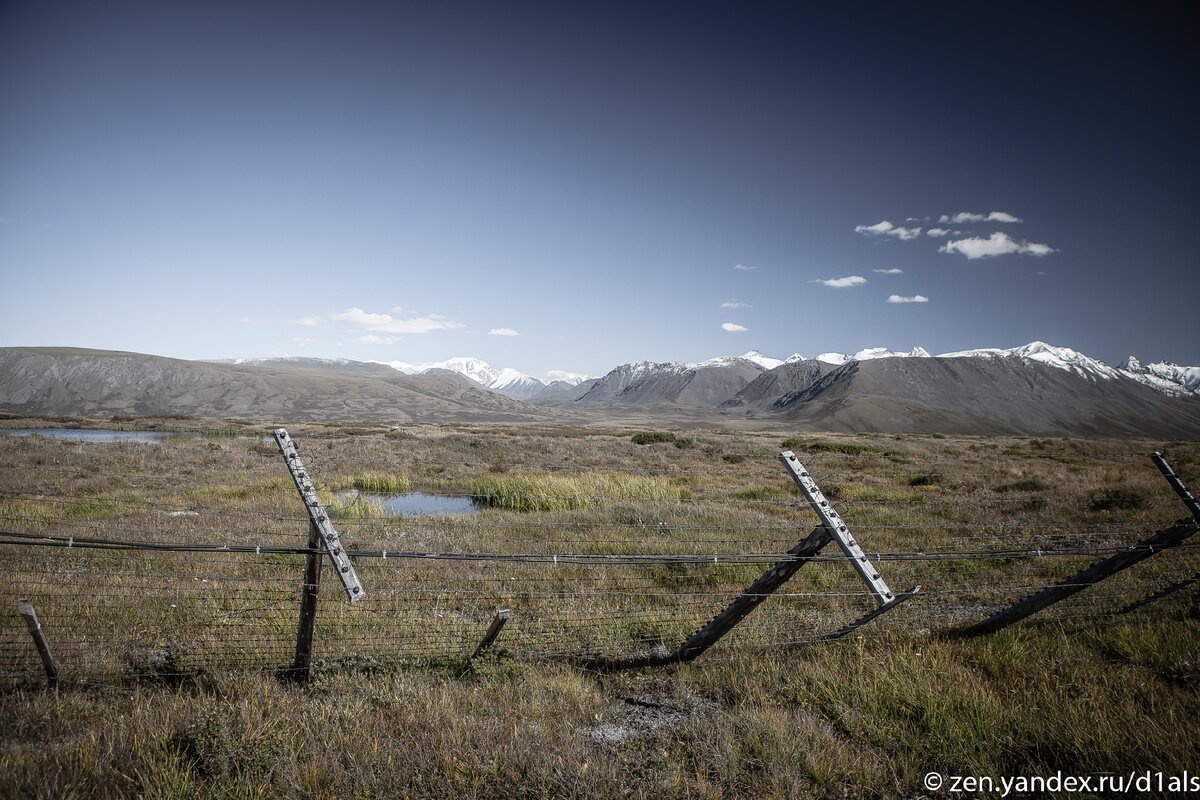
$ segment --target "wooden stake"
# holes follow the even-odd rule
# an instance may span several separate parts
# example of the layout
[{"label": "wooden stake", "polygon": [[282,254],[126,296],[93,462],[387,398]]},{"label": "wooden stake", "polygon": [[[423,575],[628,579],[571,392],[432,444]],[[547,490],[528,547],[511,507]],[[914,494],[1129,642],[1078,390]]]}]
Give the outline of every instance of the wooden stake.
[{"label": "wooden stake", "polygon": [[39,622],[32,602],[28,599],[17,599],[18,609],[25,622],[34,641],[45,670],[49,687],[56,688],[58,684],[58,670]]},{"label": "wooden stake", "polygon": [[1200,583],[1200,573],[1196,573],[1189,577],[1175,582],[1135,602],[1128,605],[1116,613],[1120,614],[1129,613],[1148,605],[1189,587]]},{"label": "wooden stake", "polygon": [[1009,626],[1102,580],[1150,557],[1156,553],[1179,544],[1194,535],[1198,529],[1195,522],[1171,526],[1138,543],[1094,564],[1059,583],[1045,589],[996,613],[984,620],[961,631],[961,635],[970,636],[992,633]]},{"label": "wooden stake", "polygon": [[483,638],[471,656],[469,660],[473,660],[492,645],[509,619],[510,611],[507,609],[500,609],[496,613]]},{"label": "wooden stake", "polygon": [[312,656],[312,646],[319,592],[322,563],[320,549],[320,532],[315,523],[310,523],[308,543],[309,552],[306,556],[304,580],[302,590],[294,658],[290,674],[295,679],[305,681],[309,678]]},{"label": "wooden stake", "polygon": [[771,594],[786,582],[831,540],[830,532],[823,525],[817,527],[802,541],[787,552],[792,558],[775,564],[746,589],[731,603],[711,620],[688,638],[673,655],[664,661],[691,661],[703,653],[731,630]]}]

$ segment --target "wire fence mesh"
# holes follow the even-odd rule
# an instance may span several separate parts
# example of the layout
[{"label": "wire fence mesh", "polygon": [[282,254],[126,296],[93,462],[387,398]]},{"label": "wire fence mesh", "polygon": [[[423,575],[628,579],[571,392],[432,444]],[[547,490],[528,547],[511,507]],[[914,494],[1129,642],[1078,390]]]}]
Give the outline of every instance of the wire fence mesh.
[{"label": "wire fence mesh", "polygon": [[[611,459],[592,458],[584,440],[552,460],[505,463],[503,471],[481,472],[479,462],[402,457],[383,436],[379,441],[301,451],[368,594],[352,607],[325,567],[312,655],[318,668],[462,663],[471,655],[498,609],[511,609],[511,618],[493,648],[521,658],[633,658],[670,653],[806,536],[816,522],[773,458],[757,452],[727,465],[742,488],[707,479],[702,457],[684,464],[654,456],[624,471],[654,482],[622,494],[621,483],[545,484],[536,499],[468,489],[474,514],[388,517],[368,492],[351,493],[349,478],[363,462],[403,475],[433,469],[446,481],[613,471]],[[308,519],[273,445],[253,439],[212,450],[204,441],[173,446],[0,442],[0,549],[5,575],[0,596],[0,683],[38,682],[42,665],[16,608],[16,598],[32,598],[64,681],[111,682],[140,678],[169,680],[214,670],[285,670],[293,657],[305,562]],[[861,635],[926,635],[976,621],[1133,544],[1182,516],[1176,498],[1152,470],[1125,462],[1139,493],[1127,496],[1060,495],[980,463],[967,485],[956,485],[958,470],[898,465],[876,453],[862,470],[845,465],[863,454],[797,451],[895,590],[922,585],[921,595],[862,629]],[[813,644],[877,606],[838,548],[830,545],[722,640],[721,648],[765,648]],[[1163,552],[1043,611],[1040,620],[1117,615],[1131,604],[1200,573],[1200,551],[1190,542]],[[1196,603],[1191,584],[1128,613],[1179,613]]]}]

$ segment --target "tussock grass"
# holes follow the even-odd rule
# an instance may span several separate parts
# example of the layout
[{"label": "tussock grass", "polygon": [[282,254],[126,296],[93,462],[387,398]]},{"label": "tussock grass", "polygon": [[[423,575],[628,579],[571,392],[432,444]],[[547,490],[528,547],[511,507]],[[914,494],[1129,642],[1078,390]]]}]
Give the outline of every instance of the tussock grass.
[{"label": "tussock grass", "polygon": [[564,511],[587,508],[602,500],[638,499],[643,500],[678,500],[683,496],[680,490],[662,478],[615,473],[586,473],[578,475],[492,475],[479,479],[472,485],[471,494],[482,505],[517,511]]},{"label": "tussock grass", "polygon": [[676,437],[674,433],[665,431],[648,431],[635,434],[631,437],[631,441],[635,444],[642,445],[648,445],[656,443],[669,442],[676,442]]},{"label": "tussock grass", "polygon": [[807,454],[824,453],[834,453],[848,455],[880,454],[881,450],[876,447],[845,442],[833,442],[792,438],[782,441],[782,446],[786,449],[792,450],[802,457]]},{"label": "tussock grass", "polygon": [[412,481],[408,476],[404,475],[374,472],[363,472],[346,478],[339,482],[340,488],[377,493],[402,493],[410,491],[412,487]]},{"label": "tussock grass", "polygon": [[390,516],[382,503],[362,493],[358,493],[351,497],[340,497],[330,491],[318,490],[318,496],[322,504],[333,519],[376,519]]},{"label": "tussock grass", "polygon": [[998,493],[1019,492],[1038,492],[1047,490],[1050,487],[1043,481],[1036,478],[1027,478],[1011,482],[1001,484],[994,486],[994,491]]},{"label": "tussock grass", "polygon": [[[368,601],[349,607],[334,576],[324,577],[316,639],[318,668],[309,687],[281,683],[268,672],[290,661],[302,557],[25,550],[15,553],[8,594],[30,590],[67,680],[62,692],[9,690],[0,724],[0,794],[36,797],[659,797],[915,797],[925,772],[995,775],[1195,770],[1200,622],[1186,616],[1194,591],[1180,592],[1145,614],[1080,620],[1058,607],[997,635],[969,640],[941,639],[936,633],[1090,564],[1093,558],[881,563],[894,589],[922,583],[929,592],[862,630],[865,638],[799,648],[778,643],[827,631],[859,613],[861,583],[841,562],[807,564],[784,588],[698,661],[665,669],[599,674],[539,659],[590,652],[622,654],[675,646],[762,573],[763,564],[672,563],[633,567],[358,559]],[[413,425],[400,443],[375,430],[351,437],[337,426],[289,424],[315,476],[410,476],[424,488],[494,491],[493,507],[542,511],[538,517],[491,511],[469,517],[366,524],[377,509],[335,497],[341,482],[317,482],[348,547],[436,551],[647,553],[781,552],[813,529],[814,515],[795,500],[795,489],[775,460],[780,432],[698,431],[699,447],[629,448],[635,429]],[[822,435],[811,439],[852,449],[796,450],[831,498],[873,500],[840,509],[870,551],[1121,544],[1178,518],[1184,509],[1144,455],[1163,443]],[[0,516],[43,515],[27,530],[174,541],[301,544],[308,534],[296,493],[277,453],[254,440],[223,440],[220,453],[193,444],[182,462],[168,448],[0,439],[0,488],[16,497],[0,502]],[[1124,603],[1194,571],[1182,550],[1164,553],[1077,596]],[[10,599],[0,632],[35,680],[39,664]],[[512,608],[512,620],[488,656],[462,668],[497,607]],[[1090,510],[1094,499],[1115,486],[1141,493],[1148,505]],[[1166,457],[1187,479],[1196,474],[1200,446],[1174,442]],[[398,655],[400,648],[441,646],[453,665]],[[1081,521],[1130,522],[1129,530],[1091,532]],[[157,510],[193,506],[214,516],[168,516]],[[78,601],[94,585],[109,593],[104,602]],[[1035,518],[1074,533],[1020,526]],[[65,504],[32,498],[39,492],[76,498]],[[1042,488],[992,489],[1033,480]],[[606,740],[596,732],[615,729],[626,739]]]}]

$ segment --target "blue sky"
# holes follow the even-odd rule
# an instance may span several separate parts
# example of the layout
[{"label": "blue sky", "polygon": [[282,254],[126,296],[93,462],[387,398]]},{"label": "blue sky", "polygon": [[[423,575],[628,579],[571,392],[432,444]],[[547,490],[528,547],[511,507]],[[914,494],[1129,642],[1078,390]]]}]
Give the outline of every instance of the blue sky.
[{"label": "blue sky", "polygon": [[390,3],[9,3],[0,12],[0,345],[72,345],[203,359],[288,354],[421,362],[468,354],[538,375],[557,368],[598,374],[629,360],[694,360],[756,348],[777,357],[878,346],[944,351],[1047,340],[1114,362],[1127,355],[1200,364],[1197,161],[1189,120],[1198,82],[1188,24],[1164,9],[1127,17],[1123,6],[1053,9],[857,6],[850,13],[781,4],[446,4],[414,10]]}]

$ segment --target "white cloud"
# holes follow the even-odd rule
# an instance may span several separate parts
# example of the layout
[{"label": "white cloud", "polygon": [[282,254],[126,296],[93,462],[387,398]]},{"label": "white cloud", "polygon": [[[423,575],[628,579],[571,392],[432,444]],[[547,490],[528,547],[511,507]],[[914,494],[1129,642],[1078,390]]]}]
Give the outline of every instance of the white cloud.
[{"label": "white cloud", "polygon": [[366,344],[383,344],[390,345],[398,341],[396,337],[383,337],[373,334],[366,334],[355,339],[356,342]]},{"label": "white cloud", "polygon": [[293,337],[292,342],[299,344],[311,344],[315,342],[315,339],[308,337]]},{"label": "white cloud", "polygon": [[922,295],[904,296],[893,294],[886,299],[888,303],[902,304],[913,303],[928,303],[928,298]]},{"label": "white cloud", "polygon": [[728,332],[738,333],[747,331],[749,329],[739,324],[727,322],[726,323],[722,323],[721,328]]},{"label": "white cloud", "polygon": [[874,269],[873,272],[881,274],[903,274],[903,270],[899,268],[883,268],[881,269]]},{"label": "white cloud", "polygon": [[292,320],[293,324],[308,327],[314,327],[320,324],[322,318],[314,316],[310,316]]},{"label": "white cloud", "polygon": [[814,281],[825,286],[835,288],[846,288],[861,285],[867,283],[867,280],[861,276],[854,275],[838,278]]},{"label": "white cloud", "polygon": [[910,240],[919,236],[922,229],[918,227],[914,228],[907,228],[893,225],[890,221],[884,220],[872,225],[857,225],[854,230],[863,235],[884,235],[893,236],[903,240]]},{"label": "white cloud", "polygon": [[1014,240],[1005,233],[995,231],[988,238],[972,237],[950,241],[939,248],[939,252],[961,254],[970,260],[1014,253],[1043,256],[1056,251],[1046,244]]},{"label": "white cloud", "polygon": [[927,235],[933,237],[942,237],[950,234],[950,230],[942,228],[938,228],[934,227],[927,230]]},{"label": "white cloud", "polygon": [[1024,221],[1011,213],[999,211],[992,211],[986,214],[970,212],[958,212],[952,215],[942,215],[938,221],[944,224],[949,223],[961,224],[966,223],[985,222],[1018,223]]},{"label": "white cloud", "polygon": [[750,272],[758,268],[755,266],[738,263],[732,268],[735,270],[745,272]]},{"label": "white cloud", "polygon": [[730,300],[725,302],[721,303],[720,307],[726,309],[735,309],[752,308],[751,304],[745,302],[734,300]]},{"label": "white cloud", "polygon": [[385,333],[399,333],[424,334],[432,331],[457,329],[465,327],[463,324],[451,321],[439,315],[432,314],[401,319],[388,314],[370,313],[356,307],[352,307],[343,312],[330,315],[331,320],[342,322],[370,331]]},{"label": "white cloud", "polygon": [[507,336],[511,337],[520,335],[518,331],[510,328],[494,328],[488,331],[488,334],[494,336]]}]

